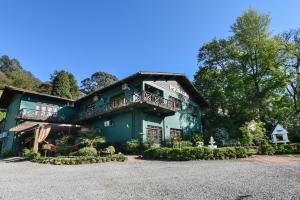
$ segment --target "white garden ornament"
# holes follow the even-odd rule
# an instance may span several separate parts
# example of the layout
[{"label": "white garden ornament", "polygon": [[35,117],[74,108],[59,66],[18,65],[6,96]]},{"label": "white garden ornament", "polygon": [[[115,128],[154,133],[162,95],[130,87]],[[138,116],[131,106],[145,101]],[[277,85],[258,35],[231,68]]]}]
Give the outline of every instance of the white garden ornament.
[{"label": "white garden ornament", "polygon": [[276,144],[278,143],[282,143],[287,144],[285,143],[289,142],[288,137],[288,133],[286,129],[284,129],[282,125],[278,124],[275,128],[273,132],[272,133],[272,142]]}]

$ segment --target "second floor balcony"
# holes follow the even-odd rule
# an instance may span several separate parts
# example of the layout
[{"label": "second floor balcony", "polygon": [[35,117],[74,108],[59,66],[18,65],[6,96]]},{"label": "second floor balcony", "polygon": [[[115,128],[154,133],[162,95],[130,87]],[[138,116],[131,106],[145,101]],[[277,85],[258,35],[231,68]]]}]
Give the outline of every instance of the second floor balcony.
[{"label": "second floor balcony", "polygon": [[152,112],[159,112],[166,115],[175,113],[176,112],[178,108],[176,106],[174,101],[162,97],[146,91],[143,91],[126,98],[121,98],[114,100],[113,100],[108,103],[98,107],[94,107],[94,108],[84,112],[80,113],[75,120],[76,122],[79,121],[90,119],[96,117],[107,114],[110,114],[116,111],[123,110],[131,106],[135,106],[143,108],[146,108],[142,110],[146,111],[149,107]]},{"label": "second floor balcony", "polygon": [[41,110],[32,109],[22,108],[24,109],[20,109],[16,119],[22,120],[41,121],[46,122],[65,123],[69,123],[69,121],[67,117],[63,114],[58,112],[52,112]]}]

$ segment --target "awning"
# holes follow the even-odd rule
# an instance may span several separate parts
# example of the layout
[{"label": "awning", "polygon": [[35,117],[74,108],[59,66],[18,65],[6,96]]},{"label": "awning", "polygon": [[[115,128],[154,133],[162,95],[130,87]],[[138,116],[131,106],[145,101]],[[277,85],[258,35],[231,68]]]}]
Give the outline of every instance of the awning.
[{"label": "awning", "polygon": [[81,125],[65,124],[50,123],[40,122],[32,122],[26,121],[10,129],[9,130],[9,131],[16,132],[22,132],[29,131],[42,126],[47,126],[49,125],[54,128],[61,128],[65,127],[74,128],[79,128],[83,127]]}]

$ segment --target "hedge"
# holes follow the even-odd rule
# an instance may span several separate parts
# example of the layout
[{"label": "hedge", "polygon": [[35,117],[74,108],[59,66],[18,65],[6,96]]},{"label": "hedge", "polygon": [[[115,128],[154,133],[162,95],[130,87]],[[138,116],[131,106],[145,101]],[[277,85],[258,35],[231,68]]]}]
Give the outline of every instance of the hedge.
[{"label": "hedge", "polygon": [[225,147],[221,148],[213,149],[206,147],[189,147],[177,148],[162,147],[158,148],[153,148],[146,150],[143,154],[143,158],[147,159],[172,160],[176,161],[199,160],[211,160],[218,159],[220,160],[225,159],[229,159],[244,158],[250,155],[257,153],[258,152],[253,149],[255,148],[237,147]]},{"label": "hedge", "polygon": [[289,144],[281,144],[273,145],[274,150],[275,152],[275,154],[300,154],[300,143],[293,143]]},{"label": "hedge", "polygon": [[125,156],[122,154],[115,154],[115,155],[103,157],[99,156],[76,156],[62,157],[64,156],[58,157],[38,157],[33,159],[32,161],[34,162],[46,164],[63,165],[61,164],[70,165],[82,164],[95,163],[99,163],[113,161],[117,161],[121,162],[125,161]]}]

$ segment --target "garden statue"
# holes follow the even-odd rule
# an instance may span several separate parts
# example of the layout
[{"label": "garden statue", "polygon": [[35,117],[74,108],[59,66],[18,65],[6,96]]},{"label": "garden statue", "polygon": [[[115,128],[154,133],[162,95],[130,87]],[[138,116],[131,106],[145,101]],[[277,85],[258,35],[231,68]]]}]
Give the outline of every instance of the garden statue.
[{"label": "garden statue", "polygon": [[213,145],[216,143],[211,135],[209,143],[210,145],[207,146],[210,148],[217,148],[217,145]]}]

